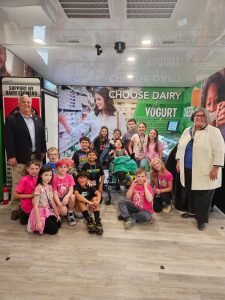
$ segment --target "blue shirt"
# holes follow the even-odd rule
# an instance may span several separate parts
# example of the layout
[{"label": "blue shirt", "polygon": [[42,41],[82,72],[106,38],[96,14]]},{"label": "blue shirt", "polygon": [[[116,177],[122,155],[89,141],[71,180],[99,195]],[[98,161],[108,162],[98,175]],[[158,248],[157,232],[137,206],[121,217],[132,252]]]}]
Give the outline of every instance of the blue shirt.
[{"label": "blue shirt", "polygon": [[28,117],[25,116],[20,112],[28,128],[31,139],[32,145],[32,152],[35,152],[36,150],[35,132],[34,122],[32,116],[32,114]]},{"label": "blue shirt", "polygon": [[191,127],[189,132],[191,136],[191,139],[187,145],[185,150],[184,163],[184,167],[188,169],[192,169],[192,161],[193,147],[193,143],[192,130]]}]

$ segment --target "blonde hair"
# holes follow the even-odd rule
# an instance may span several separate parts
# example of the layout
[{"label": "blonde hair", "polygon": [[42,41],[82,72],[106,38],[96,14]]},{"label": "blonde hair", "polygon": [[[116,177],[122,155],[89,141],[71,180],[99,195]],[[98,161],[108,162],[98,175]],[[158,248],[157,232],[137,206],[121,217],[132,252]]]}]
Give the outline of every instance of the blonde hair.
[{"label": "blonde hair", "polygon": [[50,147],[47,151],[48,156],[50,152],[57,151],[58,156],[59,154],[59,152],[57,148],[55,147]]},{"label": "blonde hair", "polygon": [[162,165],[161,166],[160,172],[164,175],[166,175],[166,170],[167,172],[166,168],[163,163],[161,159],[157,158],[156,158],[152,159],[152,160],[150,164],[150,172],[151,178],[152,180],[156,180],[156,176],[157,178],[158,171],[156,171],[153,165],[154,165],[154,163],[158,162]]},{"label": "blonde hair", "polygon": [[147,173],[145,168],[141,167],[136,170],[136,175],[143,173],[145,173],[146,177],[147,175]]}]

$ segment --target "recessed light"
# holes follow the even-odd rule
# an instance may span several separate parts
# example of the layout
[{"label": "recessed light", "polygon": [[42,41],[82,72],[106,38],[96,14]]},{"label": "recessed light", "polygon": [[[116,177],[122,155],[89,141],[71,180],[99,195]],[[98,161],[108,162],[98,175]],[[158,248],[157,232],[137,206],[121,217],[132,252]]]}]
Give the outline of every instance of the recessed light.
[{"label": "recessed light", "polygon": [[149,45],[153,42],[150,40],[143,40],[142,43],[144,45]]},{"label": "recessed light", "polygon": [[35,38],[32,40],[36,43],[40,44],[44,44],[44,40]]},{"label": "recessed light", "polygon": [[127,79],[133,79],[133,75],[132,74],[128,74],[127,77]]},{"label": "recessed light", "polygon": [[129,57],[128,56],[127,61],[131,62],[135,61],[135,57]]}]

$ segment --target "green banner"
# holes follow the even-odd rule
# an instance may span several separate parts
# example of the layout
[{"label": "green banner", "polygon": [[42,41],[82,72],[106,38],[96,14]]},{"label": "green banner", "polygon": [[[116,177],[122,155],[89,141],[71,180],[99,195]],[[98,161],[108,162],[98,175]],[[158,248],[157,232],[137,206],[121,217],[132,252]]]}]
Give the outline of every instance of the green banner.
[{"label": "green banner", "polygon": [[183,114],[183,106],[184,92],[185,88],[142,88],[143,94],[148,95],[148,99],[142,99],[138,100],[134,114],[134,118],[135,118],[137,122],[145,122],[147,126],[148,131],[153,128],[156,128],[160,134],[165,134],[168,130],[168,122],[172,120],[175,121],[179,121],[178,133],[182,133],[182,129],[180,125]]}]

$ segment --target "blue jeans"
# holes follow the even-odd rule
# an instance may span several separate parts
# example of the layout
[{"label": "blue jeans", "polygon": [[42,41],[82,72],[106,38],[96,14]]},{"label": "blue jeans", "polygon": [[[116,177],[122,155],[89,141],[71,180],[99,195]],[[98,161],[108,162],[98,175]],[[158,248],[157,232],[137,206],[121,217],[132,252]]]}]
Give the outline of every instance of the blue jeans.
[{"label": "blue jeans", "polygon": [[125,219],[128,217],[132,217],[133,218],[138,222],[142,223],[149,222],[151,218],[151,214],[149,211],[141,209],[137,207],[129,201],[125,200],[120,200],[118,203],[119,208],[121,216]]}]

